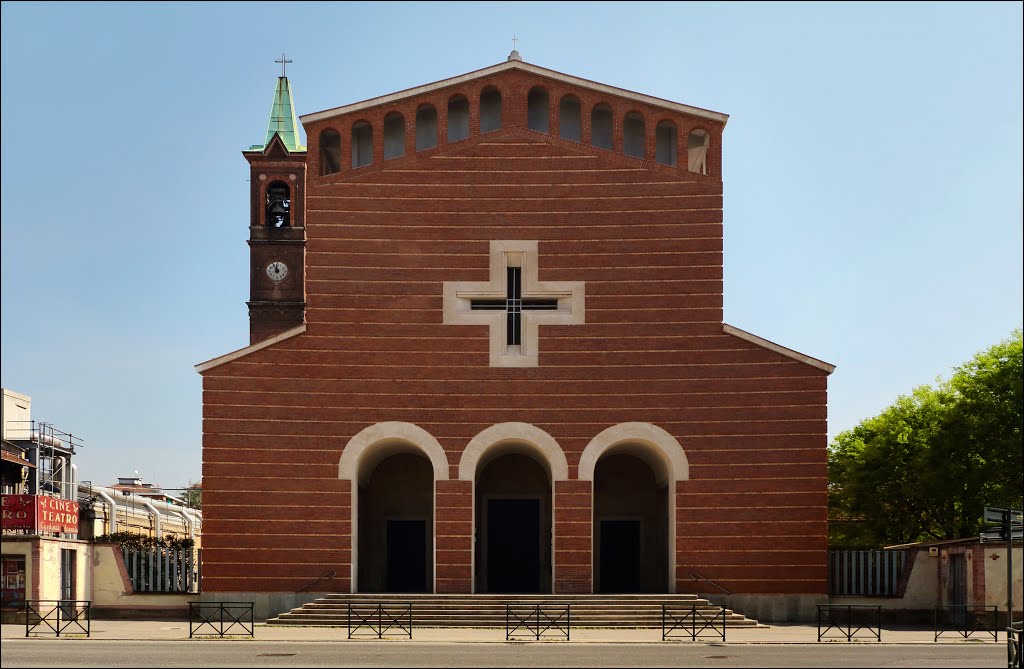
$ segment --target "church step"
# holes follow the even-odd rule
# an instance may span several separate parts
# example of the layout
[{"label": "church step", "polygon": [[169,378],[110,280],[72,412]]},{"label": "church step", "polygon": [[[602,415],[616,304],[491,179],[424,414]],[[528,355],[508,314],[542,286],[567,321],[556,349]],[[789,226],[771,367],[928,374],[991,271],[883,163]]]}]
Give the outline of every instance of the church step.
[{"label": "church step", "polygon": [[[699,625],[705,620],[721,614],[722,609],[693,594],[605,595],[584,594],[572,595],[510,595],[492,594],[476,595],[398,594],[356,594],[332,593],[268,620],[267,625],[347,626],[348,622],[348,608],[351,603],[357,612],[372,619],[374,608],[379,604],[396,607],[411,603],[414,627],[504,627],[506,622],[506,603],[518,607],[569,605],[571,622],[574,627],[657,628],[662,625],[662,605],[668,605],[679,626],[691,622],[691,610],[695,607]],[[742,627],[757,626],[757,622],[731,610],[724,609],[728,627]]]}]

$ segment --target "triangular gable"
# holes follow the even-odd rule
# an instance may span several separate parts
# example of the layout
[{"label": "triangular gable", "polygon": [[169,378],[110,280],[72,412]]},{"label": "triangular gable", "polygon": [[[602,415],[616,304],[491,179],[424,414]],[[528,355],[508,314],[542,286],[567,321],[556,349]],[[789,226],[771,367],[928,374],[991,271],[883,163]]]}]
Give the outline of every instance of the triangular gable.
[{"label": "triangular gable", "polygon": [[245,356],[301,334],[306,331],[306,325],[303,324],[257,343],[207,361],[196,365],[195,366],[196,371],[201,374],[209,370]]},{"label": "triangular gable", "polygon": [[738,337],[761,347],[775,352],[824,371],[830,375],[835,369],[835,365],[828,363],[806,355],[757,336],[723,322],[723,331],[728,334]]},{"label": "triangular gable", "polygon": [[443,88],[457,85],[510,70],[517,69],[575,86],[694,116],[708,119],[725,124],[730,116],[722,113],[691,106],[611,86],[551,70],[521,61],[514,60],[447,79],[348,105],[300,116],[299,119],[303,125],[381,105],[387,104]]}]

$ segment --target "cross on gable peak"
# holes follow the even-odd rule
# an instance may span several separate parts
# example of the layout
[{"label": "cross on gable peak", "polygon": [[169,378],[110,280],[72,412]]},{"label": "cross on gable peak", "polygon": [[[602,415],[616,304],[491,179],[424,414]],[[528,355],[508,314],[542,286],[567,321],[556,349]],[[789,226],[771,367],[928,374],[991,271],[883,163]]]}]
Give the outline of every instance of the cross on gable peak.
[{"label": "cross on gable peak", "polygon": [[584,323],[585,301],[584,281],[540,281],[538,274],[538,242],[534,240],[495,240],[490,243],[490,280],[485,282],[443,282],[443,324],[488,325],[490,333],[489,355],[491,367],[536,367],[539,363],[539,325],[568,325]]}]

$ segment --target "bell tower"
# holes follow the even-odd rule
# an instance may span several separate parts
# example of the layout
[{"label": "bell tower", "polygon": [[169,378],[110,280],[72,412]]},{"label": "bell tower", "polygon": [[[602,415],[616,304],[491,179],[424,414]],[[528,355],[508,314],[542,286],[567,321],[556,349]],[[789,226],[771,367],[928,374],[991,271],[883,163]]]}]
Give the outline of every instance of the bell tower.
[{"label": "bell tower", "polygon": [[250,321],[250,344],[258,342],[304,323],[305,285],[304,280],[305,246],[304,212],[306,177],[306,147],[301,145],[289,81],[285,73],[286,64],[291,62],[281,55],[282,71],[276,86],[265,142],[251,147],[242,153],[250,165],[250,221],[248,242],[250,249],[250,298],[248,302]]}]

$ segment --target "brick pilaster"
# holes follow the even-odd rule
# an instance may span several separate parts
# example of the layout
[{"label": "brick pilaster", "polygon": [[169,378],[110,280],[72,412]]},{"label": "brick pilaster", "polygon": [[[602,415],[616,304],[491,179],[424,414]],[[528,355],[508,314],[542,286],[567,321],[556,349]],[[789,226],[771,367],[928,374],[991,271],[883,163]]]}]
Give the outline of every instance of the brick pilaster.
[{"label": "brick pilaster", "polygon": [[588,593],[592,591],[592,481],[568,480],[555,482],[554,492],[555,514],[555,578],[554,591],[559,594]]},{"label": "brick pilaster", "polygon": [[459,480],[440,480],[435,483],[436,498],[435,511],[435,550],[436,568],[435,593],[470,593],[472,589],[472,533],[473,529],[472,482]]}]

